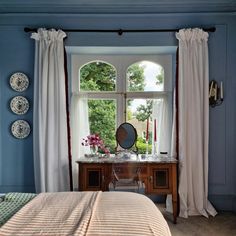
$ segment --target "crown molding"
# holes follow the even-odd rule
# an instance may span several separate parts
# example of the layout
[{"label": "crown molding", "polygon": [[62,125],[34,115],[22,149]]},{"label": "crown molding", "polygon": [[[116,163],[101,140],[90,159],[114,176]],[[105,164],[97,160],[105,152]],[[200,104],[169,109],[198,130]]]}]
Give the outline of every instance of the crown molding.
[{"label": "crown molding", "polygon": [[236,12],[236,2],[233,0],[209,0],[205,1],[187,0],[171,0],[166,1],[162,0],[161,1],[153,0],[137,0],[134,5],[133,0],[122,0],[118,1],[110,0],[100,0],[99,3],[95,0],[87,0],[89,1],[81,0],[80,1],[72,0],[65,1],[59,0],[51,0],[50,3],[42,0],[36,2],[32,2],[32,0],[23,0],[19,2],[18,0],[12,0],[11,2],[4,0],[0,4],[0,13],[73,13],[92,13],[100,13],[104,14],[105,13],[109,14],[116,13],[184,13],[214,12]]}]

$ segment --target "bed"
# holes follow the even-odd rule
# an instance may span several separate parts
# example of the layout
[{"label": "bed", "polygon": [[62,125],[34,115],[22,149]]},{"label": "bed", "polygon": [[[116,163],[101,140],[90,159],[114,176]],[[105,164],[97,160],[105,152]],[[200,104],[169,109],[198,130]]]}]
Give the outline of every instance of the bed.
[{"label": "bed", "polygon": [[[101,192],[70,192],[48,193],[42,193],[35,196],[31,196],[31,200],[27,199],[25,205],[18,208],[21,208],[7,220],[0,228],[0,236],[11,235],[17,235],[21,236],[34,235],[45,235],[49,236],[64,235],[78,235],[82,236],[103,235],[116,235],[135,236],[139,235],[146,236],[152,235],[171,236],[167,223],[160,212],[152,201],[145,196],[140,194],[129,192]],[[1,205],[4,201],[0,203],[0,210]]]}]

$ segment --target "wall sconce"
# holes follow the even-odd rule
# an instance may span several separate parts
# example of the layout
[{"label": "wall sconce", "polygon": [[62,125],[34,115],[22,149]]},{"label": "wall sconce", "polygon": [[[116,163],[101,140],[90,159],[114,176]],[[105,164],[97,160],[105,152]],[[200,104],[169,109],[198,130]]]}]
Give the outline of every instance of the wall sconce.
[{"label": "wall sconce", "polygon": [[211,80],[213,81],[210,81],[209,88],[209,105],[212,107],[214,107],[222,104],[223,100],[223,83],[221,80],[220,85],[219,87],[218,84],[215,80]]}]

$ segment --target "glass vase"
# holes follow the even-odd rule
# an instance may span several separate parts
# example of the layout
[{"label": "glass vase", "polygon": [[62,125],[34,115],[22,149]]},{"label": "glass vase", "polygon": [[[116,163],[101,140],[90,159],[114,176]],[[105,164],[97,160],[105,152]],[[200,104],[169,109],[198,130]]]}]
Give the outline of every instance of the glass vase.
[{"label": "glass vase", "polygon": [[90,151],[92,156],[97,156],[98,154],[98,146],[90,146]]}]

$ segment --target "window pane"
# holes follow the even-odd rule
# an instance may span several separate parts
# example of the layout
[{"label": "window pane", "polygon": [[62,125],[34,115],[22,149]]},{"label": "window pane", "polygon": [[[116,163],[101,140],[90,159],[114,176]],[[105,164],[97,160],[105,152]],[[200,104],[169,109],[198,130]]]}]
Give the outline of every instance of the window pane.
[{"label": "window pane", "polygon": [[115,138],[116,122],[116,102],[115,100],[95,99],[89,99],[88,102],[89,113],[89,117],[90,133],[93,134],[99,134],[99,135],[104,142],[105,146],[106,146],[110,149],[111,153],[114,153],[114,151],[116,144]]},{"label": "window pane", "polygon": [[[135,128],[136,128],[138,137],[137,141],[137,145],[139,153],[141,154],[145,154],[146,152],[147,145],[146,144],[147,123],[147,119],[152,113],[152,100],[150,99],[128,99],[127,102],[127,122],[131,123]],[[151,153],[152,149],[152,131],[151,122],[150,122],[148,130],[149,130],[148,135],[148,145],[149,153]]]},{"label": "window pane", "polygon": [[133,64],[127,68],[127,91],[132,91],[130,92],[138,91],[136,92],[147,91],[163,91],[164,85],[164,72],[163,68],[159,65],[155,63],[148,61],[143,61]]},{"label": "window pane", "polygon": [[[148,146],[148,153],[150,154],[154,152],[158,153],[163,150],[158,150],[158,146],[160,149],[160,134],[161,130],[167,132],[167,128],[162,126],[164,125],[161,123],[161,116],[167,118],[166,114],[164,114],[165,110],[163,103],[163,99],[127,99],[127,122],[131,123],[135,127],[137,131],[138,138],[137,143],[138,150],[140,154],[145,154]],[[164,137],[161,137],[163,143],[164,141]],[[154,145],[154,139],[155,141],[155,148]],[[169,143],[169,140],[165,141]]]},{"label": "window pane", "polygon": [[80,91],[115,91],[116,77],[116,72],[115,68],[111,65],[101,61],[95,61],[97,62],[92,62],[88,64],[87,64],[80,68]]}]

